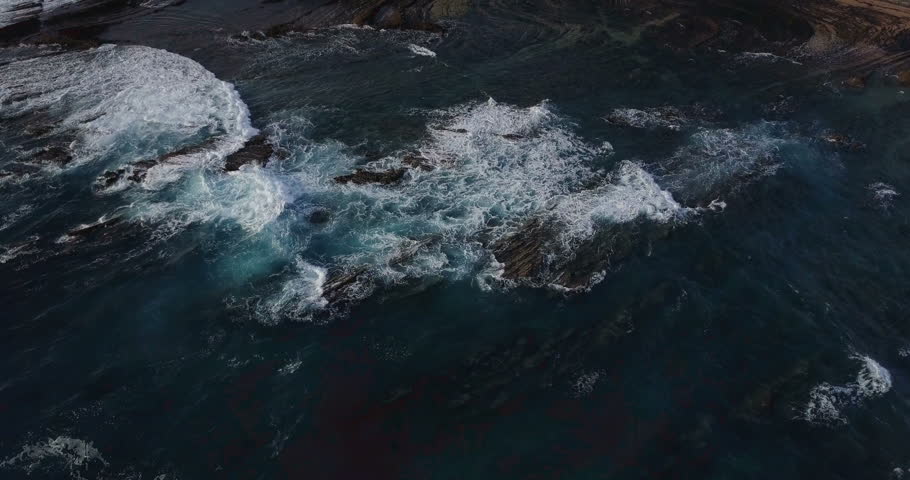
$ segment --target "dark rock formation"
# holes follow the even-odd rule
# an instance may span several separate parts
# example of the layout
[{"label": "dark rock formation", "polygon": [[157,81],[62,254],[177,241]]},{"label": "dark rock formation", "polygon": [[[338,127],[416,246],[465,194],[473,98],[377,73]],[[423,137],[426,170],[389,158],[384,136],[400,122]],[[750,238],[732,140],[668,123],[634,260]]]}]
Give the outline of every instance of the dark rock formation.
[{"label": "dark rock formation", "polygon": [[66,238],[76,240],[82,240],[91,237],[104,236],[114,228],[122,224],[124,218],[117,216],[109,218],[102,219],[92,224],[81,226],[69,231],[65,234]]},{"label": "dark rock formation", "polygon": [[209,149],[221,139],[220,137],[213,137],[200,144],[181,148],[155,159],[147,159],[113,170],[105,171],[96,181],[96,185],[103,189],[109,188],[124,178],[133,183],[140,183],[145,179],[149,169],[158,165],[167,163],[179,157],[203,152]]},{"label": "dark rock formation", "polygon": [[[360,265],[352,267],[338,268],[329,271],[327,279],[323,286],[322,296],[330,306],[341,306],[361,300],[374,289],[374,276],[375,268],[369,265]],[[433,236],[411,241],[400,246],[396,254],[388,260],[387,267],[398,268],[410,262],[416,255],[429,246],[437,242],[440,238]]]},{"label": "dark rock formation", "polygon": [[418,154],[408,154],[402,158],[402,163],[410,167],[420,169],[424,171],[431,171],[435,168],[428,159]]},{"label": "dark rock formation", "polygon": [[440,34],[445,33],[445,28],[438,22],[444,18],[460,16],[467,12],[470,7],[470,0],[330,0],[316,7],[304,11],[293,20],[266,28],[259,34],[263,38],[284,36],[293,33],[345,24],[352,24],[382,29],[416,30]]},{"label": "dark rock formation", "polygon": [[248,140],[244,146],[239,150],[226,158],[225,163],[224,170],[228,172],[239,170],[240,167],[247,164],[255,164],[260,166],[264,166],[268,163],[271,156],[275,153],[275,149],[268,139],[267,135],[259,134]]},{"label": "dark rock formation", "polygon": [[71,153],[66,148],[58,146],[52,146],[43,149],[31,157],[30,162],[46,165],[54,165],[60,167],[66,166],[68,164],[73,160]]},{"label": "dark rock formation", "polygon": [[395,168],[381,171],[373,171],[361,169],[356,169],[353,173],[333,178],[336,183],[345,184],[352,183],[357,185],[370,184],[375,184],[390,185],[399,182],[404,176],[408,169],[404,168]]},{"label": "dark rock formation", "polygon": [[633,222],[625,224],[605,224],[590,238],[580,241],[568,252],[560,240],[561,225],[558,220],[545,217],[539,217],[530,221],[515,233],[493,243],[490,247],[496,259],[502,266],[501,277],[506,280],[534,287],[545,287],[577,291],[589,289],[617,261],[628,256],[644,243],[642,239],[657,239],[667,235],[672,228],[671,224],[652,224]]}]

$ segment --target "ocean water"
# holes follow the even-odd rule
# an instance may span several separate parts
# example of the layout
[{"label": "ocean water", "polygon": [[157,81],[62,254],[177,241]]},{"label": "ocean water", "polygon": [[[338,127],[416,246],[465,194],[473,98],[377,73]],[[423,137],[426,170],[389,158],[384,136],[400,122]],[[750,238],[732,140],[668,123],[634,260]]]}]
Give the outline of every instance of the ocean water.
[{"label": "ocean water", "polygon": [[[667,478],[899,478],[910,474],[910,333],[908,161],[908,93],[879,76],[861,93],[844,89],[836,78],[816,73],[799,47],[787,56],[758,52],[673,53],[623,17],[593,15],[593,5],[554,13],[534,6],[481,1],[469,14],[449,22],[447,35],[342,26],[265,40],[248,33],[280,16],[281,4],[190,2],[130,18],[102,33],[105,46],[80,52],[18,45],[0,52],[0,167],[0,245],[0,297],[3,307],[0,372],[0,478],[171,479],[234,478],[394,479]],[[537,223],[549,226],[542,273],[524,281],[509,277],[497,247]],[[277,148],[269,163],[224,172],[224,158],[261,133]],[[332,179],[358,170],[407,169],[395,185],[341,184]],[[66,165],[29,160],[54,148],[71,152]],[[837,149],[825,138],[846,134],[865,149]],[[332,279],[348,273],[353,279],[339,297],[332,294]],[[566,285],[559,269],[578,271],[582,282]],[[431,167],[407,168],[410,154]],[[109,184],[102,178],[117,169],[125,173]]]}]

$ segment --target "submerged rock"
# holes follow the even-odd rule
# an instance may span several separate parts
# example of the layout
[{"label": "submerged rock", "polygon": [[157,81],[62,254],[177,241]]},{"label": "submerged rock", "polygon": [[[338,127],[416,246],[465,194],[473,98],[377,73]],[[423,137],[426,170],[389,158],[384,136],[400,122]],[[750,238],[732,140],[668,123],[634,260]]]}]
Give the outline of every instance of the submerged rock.
[{"label": "submerged rock", "polygon": [[431,164],[430,160],[418,154],[409,154],[402,158],[402,163],[410,167],[414,168],[418,168],[424,171],[432,171],[435,167]]},{"label": "submerged rock", "polygon": [[327,223],[331,220],[331,214],[328,210],[320,208],[313,211],[308,215],[307,219],[311,224],[320,225]]}]

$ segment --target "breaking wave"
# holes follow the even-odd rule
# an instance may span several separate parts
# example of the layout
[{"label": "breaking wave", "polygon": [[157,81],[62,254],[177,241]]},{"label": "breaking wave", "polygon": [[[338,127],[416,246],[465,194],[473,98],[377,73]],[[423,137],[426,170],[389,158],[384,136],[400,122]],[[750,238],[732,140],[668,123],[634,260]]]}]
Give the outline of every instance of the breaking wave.
[{"label": "breaking wave", "polygon": [[[497,103],[493,99],[429,113],[426,139],[412,147],[358,167],[380,176],[391,171],[398,176],[389,184],[335,182],[332,178],[356,170],[359,159],[333,151],[314,154],[312,143],[307,141],[306,153],[283,163],[283,182],[294,191],[306,191],[293,201],[319,205],[330,212],[331,220],[311,233],[315,249],[303,254],[307,258],[319,257],[319,261],[297,261],[295,272],[258,303],[261,320],[272,323],[281,318],[306,318],[339,300],[330,286],[320,297],[320,289],[342,277],[347,289],[342,299],[362,299],[379,286],[419,280],[476,278],[482,289],[491,285],[485,278],[495,278],[503,269],[491,252],[495,243],[519,231],[533,219],[545,219],[558,227],[557,246],[550,255],[572,257],[576,246],[593,237],[603,226],[642,221],[672,225],[705,211],[721,211],[724,204],[717,195],[730,193],[730,184],[739,185],[743,178],[773,173],[776,163],[774,154],[781,141],[763,124],[738,129],[701,129],[671,158],[652,165],[626,160],[610,165],[613,149],[609,142],[589,142],[575,135],[573,123],[561,116],[546,102],[523,108]],[[681,197],[692,203],[692,208],[679,201]]]},{"label": "breaking wave", "polygon": [[890,372],[873,359],[867,356],[854,356],[853,358],[859,361],[861,366],[854,382],[842,385],[835,385],[825,382],[814,387],[809,394],[810,399],[803,411],[802,418],[807,421],[814,424],[834,426],[849,423],[843,412],[846,408],[859,405],[865,400],[879,397],[891,390],[892,382]]},{"label": "breaking wave", "polygon": [[70,147],[77,162],[105,161],[113,166],[150,158],[211,137],[218,137],[210,148],[196,154],[193,164],[206,164],[240,148],[257,131],[250,125],[249,111],[232,85],[219,80],[210,72],[194,61],[179,55],[148,47],[106,45],[89,51],[59,53],[13,62],[0,68],[0,100],[10,105],[3,110],[6,117],[29,115],[33,122],[43,122],[52,133],[74,137]]}]

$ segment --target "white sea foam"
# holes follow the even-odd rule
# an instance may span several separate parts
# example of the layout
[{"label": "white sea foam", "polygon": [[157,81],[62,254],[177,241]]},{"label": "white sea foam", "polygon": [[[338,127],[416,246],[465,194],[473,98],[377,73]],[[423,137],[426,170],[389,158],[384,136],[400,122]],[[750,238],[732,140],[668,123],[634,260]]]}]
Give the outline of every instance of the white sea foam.
[{"label": "white sea foam", "polygon": [[311,319],[313,314],[325,307],[327,302],[322,296],[327,274],[326,269],[311,264],[298,257],[295,266],[292,279],[284,283],[279,291],[259,304],[258,311],[260,320],[267,323],[277,323],[284,319],[291,319],[297,321],[305,321]]},{"label": "white sea foam", "polygon": [[40,238],[38,236],[34,236],[25,241],[10,245],[0,245],[0,264],[5,264],[21,256],[34,254],[40,251],[32,245]]},{"label": "white sea foam", "polygon": [[437,56],[435,52],[427,48],[413,44],[408,44],[408,49],[413,53],[420,56],[435,57]]},{"label": "white sea foam", "polygon": [[5,230],[16,224],[20,220],[28,215],[34,208],[34,206],[27,204],[23,205],[20,205],[16,210],[5,215],[0,220],[0,231]]},{"label": "white sea foam", "polygon": [[[284,283],[255,302],[254,312],[264,323],[274,323],[286,318],[307,319],[327,306],[320,292],[330,272],[359,272],[343,292],[352,300],[366,297],[378,286],[418,280],[474,278],[481,289],[508,286],[490,249],[499,241],[519,231],[533,219],[545,220],[557,232],[547,252],[557,262],[574,257],[576,247],[606,227],[630,223],[677,224],[703,212],[722,211],[725,204],[717,193],[747,177],[768,174],[776,163],[774,154],[780,142],[763,124],[735,130],[703,129],[694,134],[689,144],[665,161],[649,165],[633,161],[620,161],[610,168],[601,167],[614,152],[610,143],[585,141],[574,133],[574,125],[545,102],[522,108],[489,100],[428,113],[427,137],[410,148],[369,163],[365,168],[378,170],[409,167],[401,181],[391,185],[338,184],[332,179],[364,165],[338,144],[313,142],[301,133],[307,126],[286,120],[270,127],[276,142],[291,153],[289,158],[256,171],[272,181],[256,195],[243,191],[226,202],[227,196],[193,193],[197,198],[221,198],[223,203],[235,207],[252,198],[249,211],[263,213],[249,217],[269,220],[247,223],[252,233],[264,225],[296,221],[299,204],[316,204],[330,212],[329,221],[316,227],[321,237],[331,239],[331,249],[321,252],[319,262],[305,260],[306,252],[285,275]],[[418,154],[430,168],[426,170],[404,164],[403,157]],[[182,209],[187,216],[214,210],[190,204]],[[691,208],[679,200],[678,193],[696,203]],[[278,195],[276,201],[266,200],[266,194]],[[711,191],[701,191],[706,181]]]},{"label": "white sea foam", "polygon": [[676,151],[672,157],[660,164],[662,172],[658,180],[679,199],[688,202],[703,204],[710,201],[716,208],[723,202],[718,196],[734,192],[742,185],[762,177],[774,174],[781,165],[778,155],[779,149],[789,141],[776,131],[781,125],[769,122],[763,122],[736,129],[702,129],[693,134],[688,145]]},{"label": "white sea foam", "polygon": [[593,392],[595,387],[605,373],[603,370],[595,370],[597,371],[583,372],[570,384],[573,397],[580,398],[588,395]]},{"label": "white sea foam", "polygon": [[576,240],[589,238],[593,236],[598,226],[604,223],[627,223],[642,218],[661,223],[669,222],[677,219],[682,220],[689,211],[676,202],[671,194],[660,187],[652,176],[635,163],[624,160],[609,176],[608,181],[595,189],[583,191],[564,197],[551,212],[555,215],[563,226],[562,235],[566,238]]},{"label": "white sea foam", "polygon": [[107,463],[97,448],[90,442],[64,436],[59,436],[55,438],[49,438],[45,441],[23,446],[21,451],[16,455],[0,462],[0,467],[21,470],[29,475],[35,472],[53,472],[58,475],[61,469],[72,478],[84,480],[82,474],[84,469],[95,463],[105,467]]},{"label": "white sea foam", "polygon": [[[288,138],[288,129],[277,135],[293,153],[290,160],[274,166],[282,184],[292,192],[304,191],[307,199],[325,206],[332,212],[331,221],[321,231],[332,238],[332,253],[319,261],[336,272],[369,271],[352,282],[348,295],[352,300],[368,296],[376,286],[417,279],[473,277],[481,290],[511,285],[502,279],[503,269],[489,249],[499,241],[519,231],[533,219],[545,220],[557,232],[546,253],[556,262],[573,258],[577,247],[606,227],[636,222],[679,224],[700,213],[722,211],[726,204],[716,193],[728,193],[730,184],[739,184],[744,178],[769,174],[777,164],[774,153],[781,142],[764,123],[737,129],[703,129],[696,132],[688,144],[666,161],[650,165],[622,160],[609,169],[597,168],[614,153],[609,142],[589,142],[573,133],[574,125],[546,103],[521,108],[489,100],[429,113],[428,137],[410,149],[370,163],[366,168],[377,170],[403,168],[402,157],[415,152],[432,169],[410,168],[399,183],[392,185],[337,184],[332,177],[350,172],[358,161],[331,147],[324,151],[304,138]],[[326,306],[316,293],[325,279],[299,264],[277,292],[261,301],[257,310],[262,320],[271,324],[283,318],[309,318],[313,312]],[[692,208],[680,202],[677,193],[696,203]],[[293,203],[299,194],[292,193],[286,202]]]},{"label": "white sea foam", "polygon": [[809,401],[803,411],[802,418],[813,424],[833,426],[847,424],[847,419],[843,411],[848,407],[860,405],[864,400],[876,398],[886,394],[892,387],[892,380],[890,372],[873,359],[867,356],[857,355],[853,357],[860,363],[860,369],[854,382],[843,385],[835,385],[825,382],[814,387],[810,393]]},{"label": "white sea foam", "polygon": [[257,131],[250,125],[249,111],[231,84],[219,80],[202,66],[185,57],[149,47],[107,45],[87,51],[72,52],[17,61],[0,67],[0,98],[12,102],[6,113],[13,114],[47,110],[62,121],[55,129],[77,132],[77,139],[71,146],[77,164],[97,160],[126,163],[155,157],[163,153],[162,148],[183,146],[202,136],[221,135],[211,148],[197,154],[194,164],[201,165],[218,162],[223,156],[240,148]]},{"label": "white sea foam", "polygon": [[890,209],[896,198],[902,195],[892,186],[882,182],[876,182],[866,186],[872,198],[874,205],[880,209],[886,211]]},{"label": "white sea foam", "polygon": [[282,376],[290,375],[296,372],[303,364],[302,360],[298,359],[288,363],[281,367],[278,371],[279,375],[284,375]]}]

